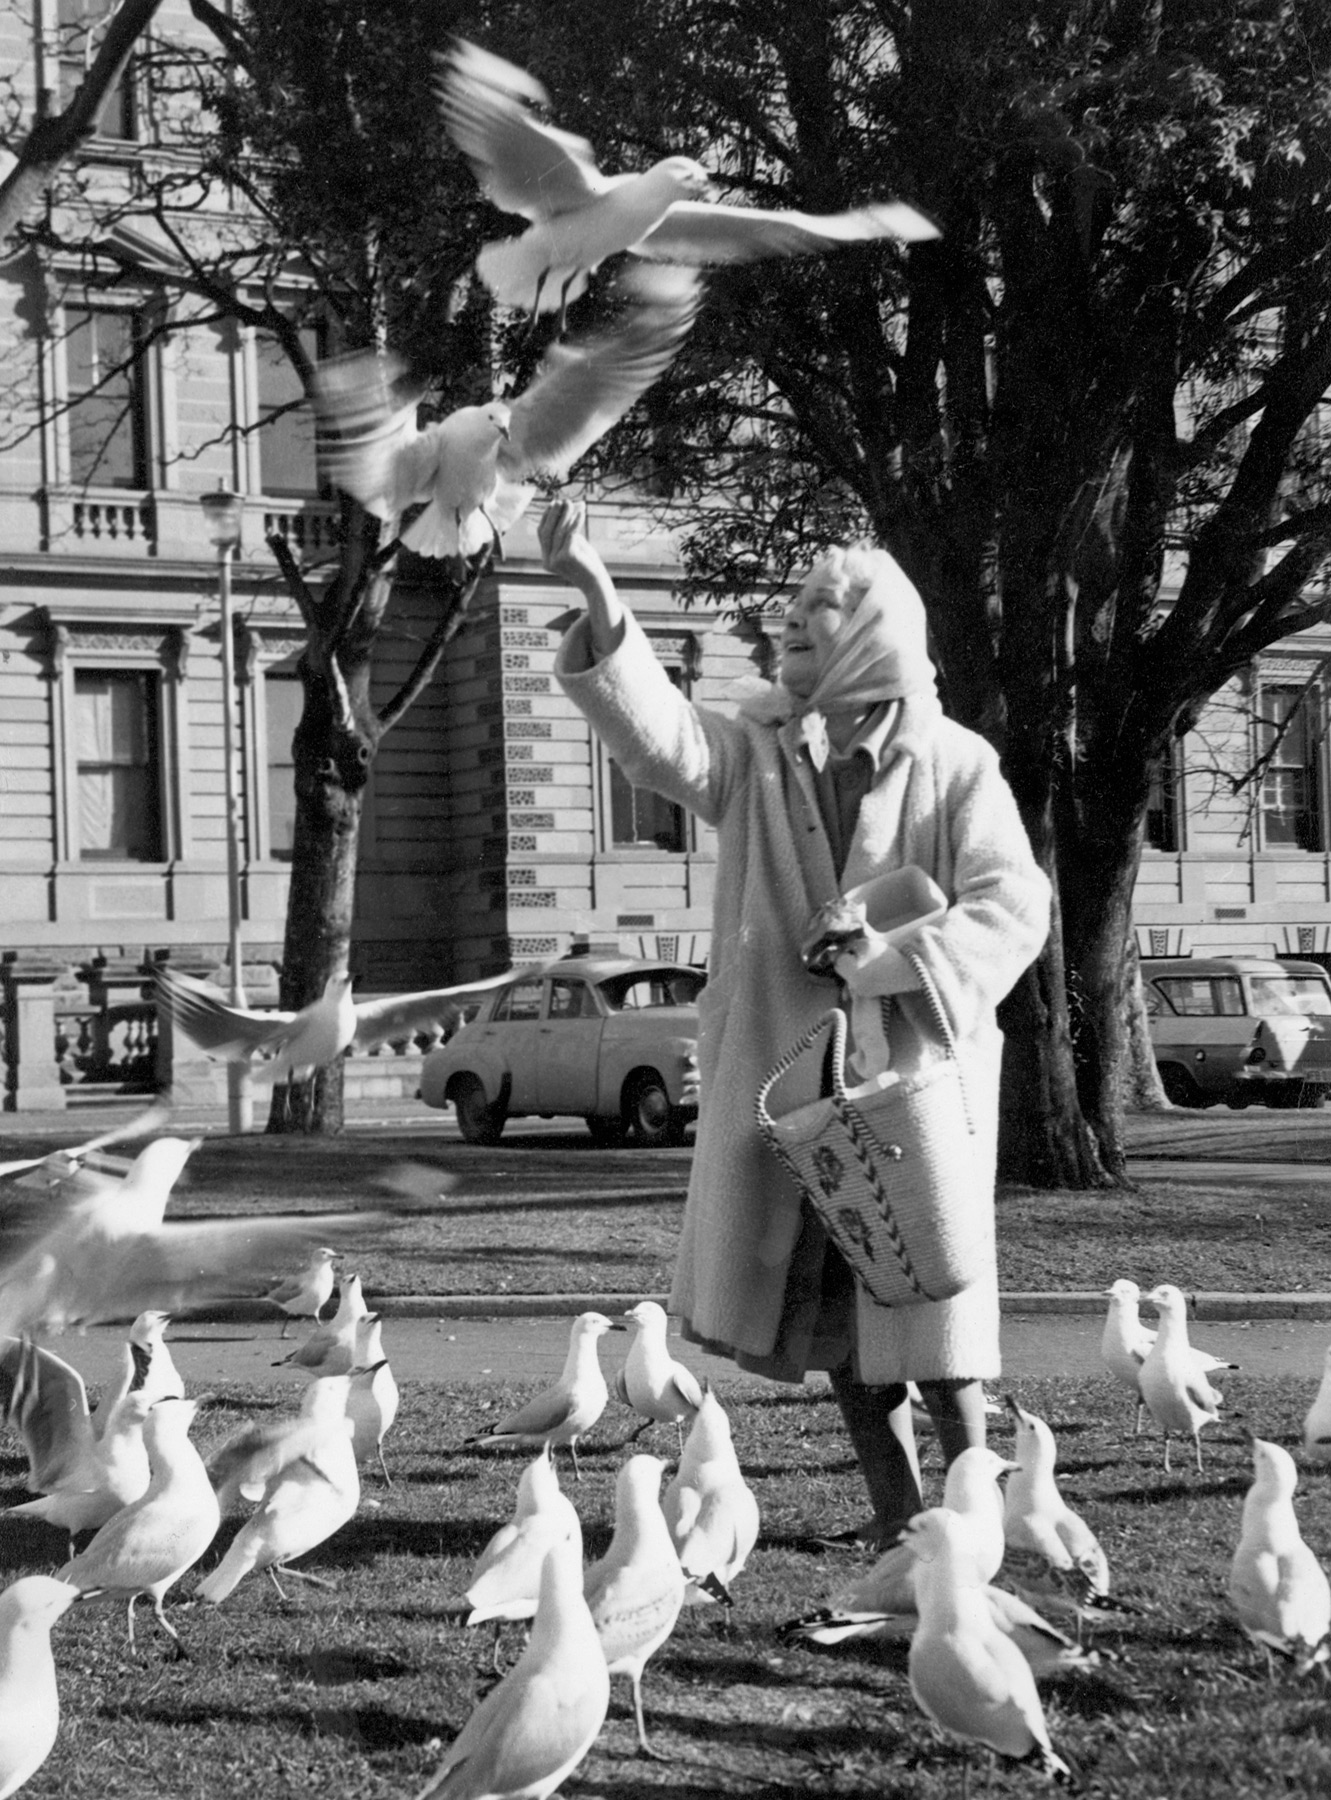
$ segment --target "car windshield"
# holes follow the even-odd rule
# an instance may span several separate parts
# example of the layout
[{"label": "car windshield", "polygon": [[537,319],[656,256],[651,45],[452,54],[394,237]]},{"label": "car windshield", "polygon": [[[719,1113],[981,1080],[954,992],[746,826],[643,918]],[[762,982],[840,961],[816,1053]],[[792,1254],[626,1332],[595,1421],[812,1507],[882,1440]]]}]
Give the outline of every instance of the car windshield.
[{"label": "car windshield", "polygon": [[1331,991],[1323,981],[1314,976],[1249,976],[1252,1014],[1259,1016],[1280,1015],[1331,1015]]},{"label": "car windshield", "polygon": [[702,970],[651,970],[615,976],[599,983],[599,990],[612,1011],[660,1008],[694,1004],[706,978]]}]

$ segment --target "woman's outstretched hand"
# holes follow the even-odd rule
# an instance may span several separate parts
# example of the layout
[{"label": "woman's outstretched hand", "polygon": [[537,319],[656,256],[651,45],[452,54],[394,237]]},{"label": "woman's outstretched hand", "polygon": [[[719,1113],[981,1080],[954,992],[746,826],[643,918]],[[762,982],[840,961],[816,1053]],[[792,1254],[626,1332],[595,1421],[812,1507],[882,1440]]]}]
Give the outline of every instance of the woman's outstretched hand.
[{"label": "woman's outstretched hand", "polygon": [[585,527],[585,504],[564,499],[555,499],[550,503],[539,525],[538,534],[544,565],[553,574],[585,592],[591,586],[609,580],[604,564],[587,537]]}]

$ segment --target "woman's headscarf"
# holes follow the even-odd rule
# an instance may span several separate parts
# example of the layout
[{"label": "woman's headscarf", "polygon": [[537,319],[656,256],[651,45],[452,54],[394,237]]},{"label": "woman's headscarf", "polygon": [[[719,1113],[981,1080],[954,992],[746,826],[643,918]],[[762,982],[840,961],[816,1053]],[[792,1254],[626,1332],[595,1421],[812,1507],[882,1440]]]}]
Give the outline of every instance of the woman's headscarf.
[{"label": "woman's headscarf", "polygon": [[730,696],[739,699],[741,715],[764,722],[781,722],[798,716],[802,721],[802,736],[815,767],[822,769],[829,754],[826,713],[862,713],[886,701],[936,691],[935,669],[928,655],[925,610],[916,588],[889,552],[876,548],[835,551],[814,565],[814,572],[828,565],[848,596],[861,589],[860,598],[831,645],[827,663],[808,698],[793,695],[783,684],[748,676],[731,685]]}]

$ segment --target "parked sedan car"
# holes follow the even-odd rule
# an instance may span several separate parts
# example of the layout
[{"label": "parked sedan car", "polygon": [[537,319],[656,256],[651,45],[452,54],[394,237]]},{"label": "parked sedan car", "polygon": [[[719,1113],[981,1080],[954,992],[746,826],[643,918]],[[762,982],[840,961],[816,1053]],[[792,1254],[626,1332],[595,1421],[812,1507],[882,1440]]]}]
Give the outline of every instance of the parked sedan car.
[{"label": "parked sedan car", "polygon": [[1318,1106],[1331,1083],[1331,983],[1318,963],[1248,957],[1193,957],[1142,960],[1143,985],[1155,1057],[1167,1096],[1178,1106],[1200,1107],[1220,1100],[1237,1109],[1259,1100],[1276,1107]]},{"label": "parked sedan car", "polygon": [[697,996],[706,979],[704,971],[687,965],[613,957],[570,957],[538,976],[520,977],[485,998],[474,1017],[449,1042],[424,1058],[420,1097],[429,1106],[453,1105],[464,1140],[478,1144],[495,1144],[509,1116],[582,1114],[596,1142],[615,1145],[630,1135],[642,1145],[678,1144],[698,1109]]}]

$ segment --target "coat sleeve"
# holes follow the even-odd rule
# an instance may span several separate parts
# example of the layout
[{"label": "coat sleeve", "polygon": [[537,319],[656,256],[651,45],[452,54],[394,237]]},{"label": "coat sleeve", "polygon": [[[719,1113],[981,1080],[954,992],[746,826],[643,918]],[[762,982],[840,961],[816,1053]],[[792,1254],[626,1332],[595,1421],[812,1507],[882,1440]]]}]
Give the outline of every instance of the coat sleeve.
[{"label": "coat sleeve", "polygon": [[1036,862],[1014,798],[991,747],[968,732],[970,753],[959,768],[938,779],[952,864],[952,904],[938,925],[924,928],[908,947],[927,969],[955,1034],[969,1037],[995,1009],[1043,947],[1050,925],[1050,883]]},{"label": "coat sleeve", "polygon": [[615,651],[593,662],[586,615],[574,623],[560,645],[554,671],[560,686],[584,715],[632,784],[648,789],[682,805],[713,826],[719,823],[736,789],[747,752],[746,732],[735,720],[692,703],[673,685],[637,622],[630,613]]}]

